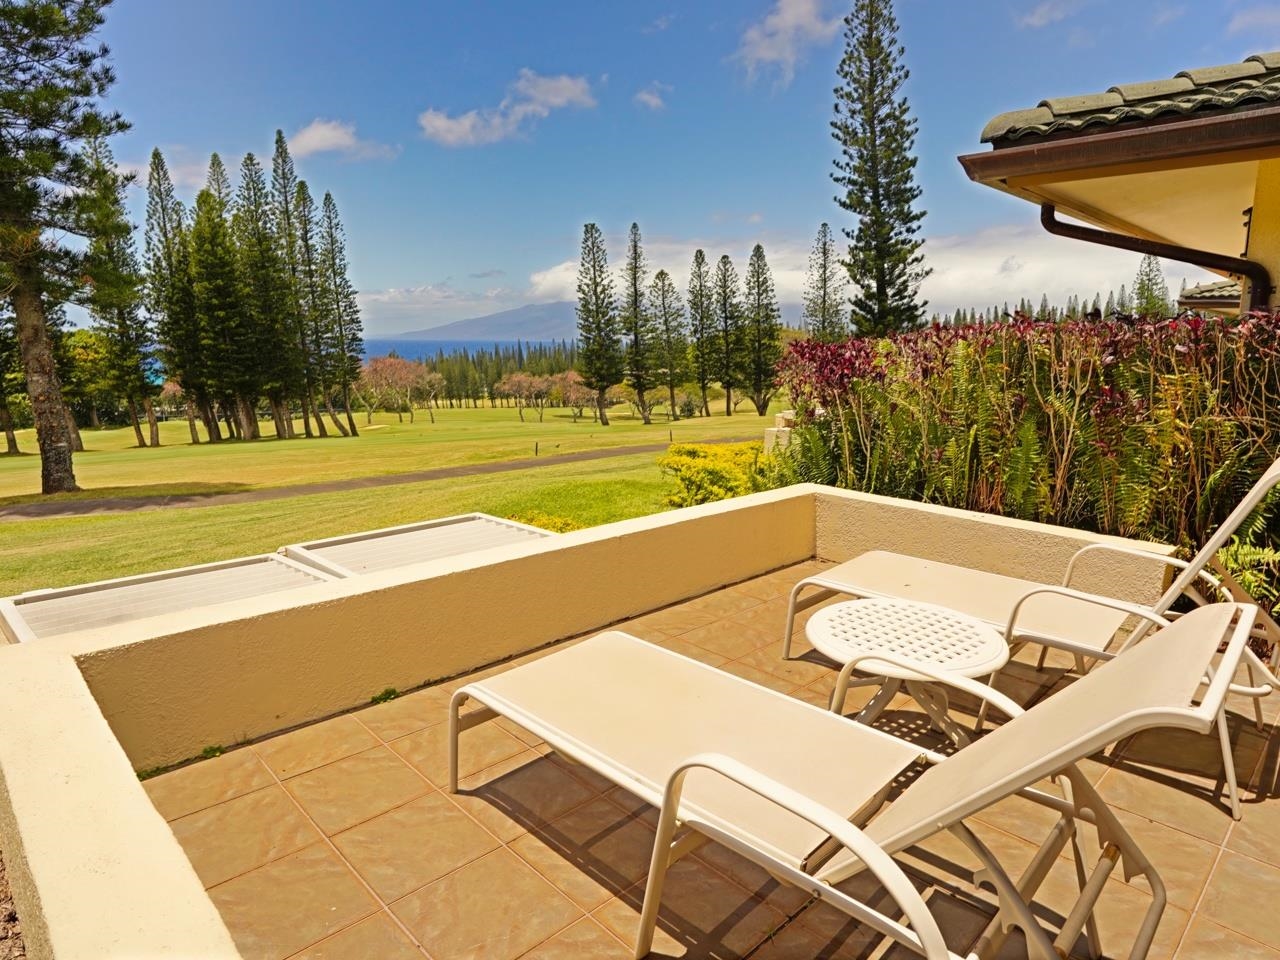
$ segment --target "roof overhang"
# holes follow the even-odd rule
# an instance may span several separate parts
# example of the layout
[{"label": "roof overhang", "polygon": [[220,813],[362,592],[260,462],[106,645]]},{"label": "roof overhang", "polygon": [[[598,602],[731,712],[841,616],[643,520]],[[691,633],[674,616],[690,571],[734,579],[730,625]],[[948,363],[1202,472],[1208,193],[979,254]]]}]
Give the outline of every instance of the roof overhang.
[{"label": "roof overhang", "polygon": [[1183,117],[1094,134],[1050,137],[1031,143],[1015,143],[958,158],[970,179],[1041,205],[1052,204],[1059,212],[1125,235],[1237,257],[1243,253],[1246,237],[1245,212],[1253,203],[1259,161],[1280,158],[1280,103],[1257,108],[1194,118]]}]

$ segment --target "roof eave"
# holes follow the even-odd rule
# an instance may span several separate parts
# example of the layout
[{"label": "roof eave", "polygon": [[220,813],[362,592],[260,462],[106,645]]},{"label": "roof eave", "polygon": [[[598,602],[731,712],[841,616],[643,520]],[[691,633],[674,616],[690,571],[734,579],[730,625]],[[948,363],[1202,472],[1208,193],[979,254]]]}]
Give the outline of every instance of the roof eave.
[{"label": "roof eave", "polygon": [[1280,104],[1270,104],[1246,110],[1177,120],[1148,127],[1131,128],[1002,147],[978,153],[962,155],[957,158],[971,180],[1024,196],[1012,180],[1034,179],[1039,182],[1107,176],[1144,170],[1157,170],[1235,160],[1280,157]]}]

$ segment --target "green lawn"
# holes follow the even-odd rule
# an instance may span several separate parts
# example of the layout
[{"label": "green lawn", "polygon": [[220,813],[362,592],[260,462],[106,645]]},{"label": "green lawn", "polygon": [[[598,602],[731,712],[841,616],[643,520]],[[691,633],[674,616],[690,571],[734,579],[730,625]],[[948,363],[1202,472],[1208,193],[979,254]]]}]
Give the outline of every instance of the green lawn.
[{"label": "green lawn", "polygon": [[[623,407],[610,412],[612,425],[605,429],[587,419],[574,423],[564,410],[547,410],[543,423],[530,411],[522,423],[513,408],[438,410],[434,425],[420,412],[416,423],[398,422],[396,415],[377,414],[371,428],[359,417],[360,437],[190,445],[186,421],[162,423],[162,446],[157,449],[135,449],[132,429],[84,430],[85,452],[75,457],[77,479],[84,492],[63,497],[139,496],[180,493],[225,492],[369,476],[405,473],[437,467],[532,457],[536,446],[540,455],[658,442],[761,438],[773,419],[758,417],[749,403],[743,403],[734,417],[716,416],[669,423],[659,417],[648,427]],[[0,457],[0,505],[39,498],[39,457]],[[34,454],[36,447],[32,431],[19,433],[21,450]]]},{"label": "green lawn", "polygon": [[533,511],[592,525],[664,510],[663,496],[673,483],[659,474],[654,455],[631,455],[614,459],[347,492],[309,495],[249,504],[141,511],[136,513],[41,520],[0,522],[0,597],[38,587],[52,587],[272,551],[283,544],[478,510],[499,516],[526,515]]}]

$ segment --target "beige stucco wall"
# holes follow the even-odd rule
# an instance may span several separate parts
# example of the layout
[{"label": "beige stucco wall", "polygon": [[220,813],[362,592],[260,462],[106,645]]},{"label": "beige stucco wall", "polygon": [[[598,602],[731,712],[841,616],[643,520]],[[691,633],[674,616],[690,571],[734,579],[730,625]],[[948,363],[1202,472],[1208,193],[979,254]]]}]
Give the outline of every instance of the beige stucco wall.
[{"label": "beige stucco wall", "polygon": [[[1262,264],[1269,270],[1273,286],[1280,283],[1280,158],[1259,161],[1246,258]],[[1273,292],[1269,301],[1272,308],[1280,307],[1280,298]],[[1249,301],[1247,285],[1241,309],[1246,307]]]},{"label": "beige stucco wall", "polygon": [[[876,548],[1047,583],[1060,583],[1071,556],[1084,545],[1101,542],[1143,548],[1159,554],[1172,553],[1170,546],[1105,536],[1067,528],[867,494],[819,487],[815,496],[816,556],[839,562]],[[1080,563],[1072,586],[1136,602],[1155,602],[1166,583],[1167,570],[1161,563],[1137,564],[1131,558],[1099,554]]]}]

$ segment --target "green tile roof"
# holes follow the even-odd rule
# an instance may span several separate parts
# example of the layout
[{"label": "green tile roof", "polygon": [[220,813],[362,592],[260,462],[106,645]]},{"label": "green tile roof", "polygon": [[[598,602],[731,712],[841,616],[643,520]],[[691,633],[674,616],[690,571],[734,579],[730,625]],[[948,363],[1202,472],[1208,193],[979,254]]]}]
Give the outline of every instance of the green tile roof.
[{"label": "green tile roof", "polygon": [[1216,299],[1222,299],[1239,300],[1242,294],[1242,286],[1238,280],[1223,279],[1209,282],[1188,288],[1179,294],[1179,300]]},{"label": "green tile roof", "polygon": [[1034,140],[1062,133],[1090,133],[1121,124],[1230,110],[1280,102],[1280,51],[1253,55],[1240,63],[1184,70],[1171,79],[1113,86],[1104,92],[1042,100],[1036,107],[1003,113],[993,118],[984,128],[981,138],[983,142],[1011,143],[1025,139]]}]

